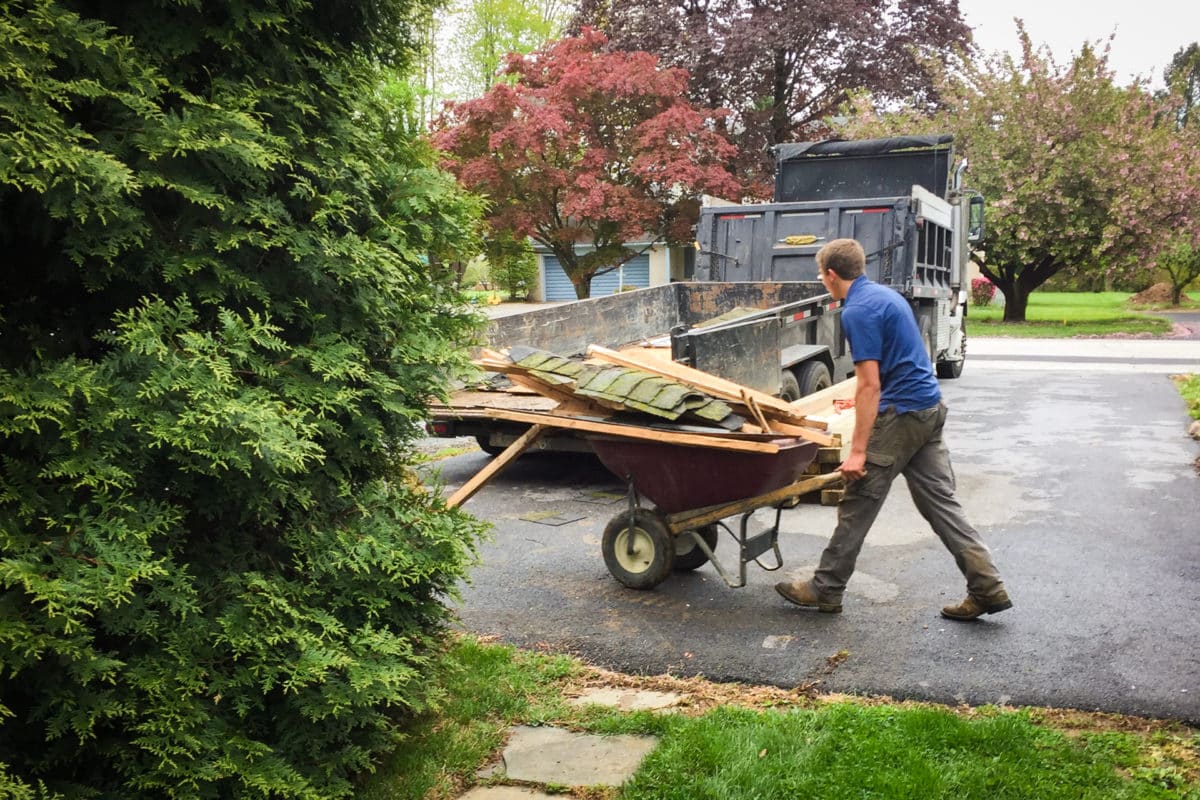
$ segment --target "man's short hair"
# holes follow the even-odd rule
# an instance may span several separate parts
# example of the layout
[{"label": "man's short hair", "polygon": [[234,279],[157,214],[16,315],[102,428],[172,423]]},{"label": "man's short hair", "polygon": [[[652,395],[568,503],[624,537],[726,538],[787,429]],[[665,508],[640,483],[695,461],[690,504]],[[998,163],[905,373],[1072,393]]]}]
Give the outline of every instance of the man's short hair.
[{"label": "man's short hair", "polygon": [[865,252],[862,247],[856,240],[843,238],[830,241],[819,250],[816,255],[817,267],[822,271],[830,270],[844,280],[852,280],[863,274],[866,259]]}]

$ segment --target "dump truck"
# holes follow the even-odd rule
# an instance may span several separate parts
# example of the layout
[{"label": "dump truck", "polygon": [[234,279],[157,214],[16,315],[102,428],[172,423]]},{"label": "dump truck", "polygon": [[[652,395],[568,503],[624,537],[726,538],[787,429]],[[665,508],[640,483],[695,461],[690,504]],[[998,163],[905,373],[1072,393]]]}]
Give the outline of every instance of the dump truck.
[{"label": "dump truck", "polygon": [[[637,344],[669,348],[673,360],[763,392],[794,400],[852,376],[855,367],[840,325],[841,302],[831,298],[819,280],[814,255],[827,240],[844,237],[858,240],[867,252],[867,276],[900,292],[912,305],[939,377],[956,378],[962,371],[966,349],[966,292],[961,289],[971,243],[983,237],[982,197],[960,186],[965,164],[954,167],[953,138],[947,135],[781,145],[776,150],[777,170],[773,203],[711,206],[702,210],[698,224],[694,273],[690,280],[544,308],[492,320],[485,335],[492,350],[523,344],[565,356],[583,355],[590,344],[615,349]],[[466,387],[433,408],[429,428],[436,436],[473,436],[488,453],[498,453],[520,436],[526,427],[490,418],[487,409],[523,403],[520,397],[479,387]],[[539,449],[588,450],[585,440],[556,435],[538,441]]]},{"label": "dump truck", "polygon": [[855,238],[867,253],[866,276],[901,293],[910,302],[939,378],[958,378],[965,362],[967,297],[965,278],[971,247],[984,236],[984,197],[961,185],[967,162],[955,163],[951,134],[848,141],[836,140],[778,146],[775,151],[777,164],[773,202],[768,204],[710,206],[702,211],[697,228],[696,281],[818,281],[815,254],[825,242],[838,238]]}]

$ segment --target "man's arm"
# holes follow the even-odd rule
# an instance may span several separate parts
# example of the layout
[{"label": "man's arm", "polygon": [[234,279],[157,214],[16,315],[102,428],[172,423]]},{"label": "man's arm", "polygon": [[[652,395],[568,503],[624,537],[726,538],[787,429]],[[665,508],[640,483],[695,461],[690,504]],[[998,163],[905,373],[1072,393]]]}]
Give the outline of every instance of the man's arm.
[{"label": "man's arm", "polygon": [[855,399],[855,423],[850,453],[840,468],[846,480],[850,481],[860,479],[865,473],[867,446],[874,423],[878,415],[881,387],[878,361],[866,360],[855,363],[855,371],[857,381]]}]

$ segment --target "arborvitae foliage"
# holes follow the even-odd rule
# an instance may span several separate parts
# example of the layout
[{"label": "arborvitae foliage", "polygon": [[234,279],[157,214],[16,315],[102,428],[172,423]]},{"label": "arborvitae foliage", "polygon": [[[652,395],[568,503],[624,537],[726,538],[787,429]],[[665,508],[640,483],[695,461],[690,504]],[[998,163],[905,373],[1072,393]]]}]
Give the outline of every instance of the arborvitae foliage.
[{"label": "arborvitae foliage", "polygon": [[135,798],[328,798],[349,795],[353,776],[397,740],[397,722],[429,702],[423,672],[447,615],[442,603],[471,559],[479,525],[441,506],[404,468],[405,455],[428,397],[442,390],[475,326],[444,281],[425,265],[453,257],[451,245],[469,241],[474,208],[380,99],[381,70],[404,68],[411,1],[204,0],[69,2],[18,0],[0,4],[0,730],[0,796]]}]

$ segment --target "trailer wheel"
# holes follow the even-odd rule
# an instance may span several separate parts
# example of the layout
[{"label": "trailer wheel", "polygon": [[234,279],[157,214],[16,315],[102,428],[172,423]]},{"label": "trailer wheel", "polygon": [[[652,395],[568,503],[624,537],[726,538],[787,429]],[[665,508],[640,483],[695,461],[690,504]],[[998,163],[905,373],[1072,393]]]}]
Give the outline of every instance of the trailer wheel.
[{"label": "trailer wheel", "polygon": [[624,511],[612,518],[605,529],[602,541],[602,554],[610,574],[626,587],[639,590],[652,589],[667,578],[670,573],[674,559],[674,543],[666,526],[653,511],[645,509],[636,509],[631,518],[630,511]]},{"label": "trailer wheel", "polygon": [[830,387],[833,383],[828,367],[821,361],[810,361],[805,363],[800,367],[797,379],[802,397]]},{"label": "trailer wheel", "polygon": [[[686,531],[674,538],[674,558],[672,569],[678,572],[695,570],[709,561],[708,557],[691,536]],[[710,549],[715,551],[719,537],[719,530],[716,525],[707,525],[695,531]]]},{"label": "trailer wheel", "polygon": [[490,434],[478,434],[475,438],[481,450],[490,456],[495,456],[505,451],[506,447],[493,445],[490,442]]},{"label": "trailer wheel", "polygon": [[794,373],[789,369],[783,369],[781,375],[781,388],[778,396],[786,402],[793,402],[801,398],[800,386]]}]

